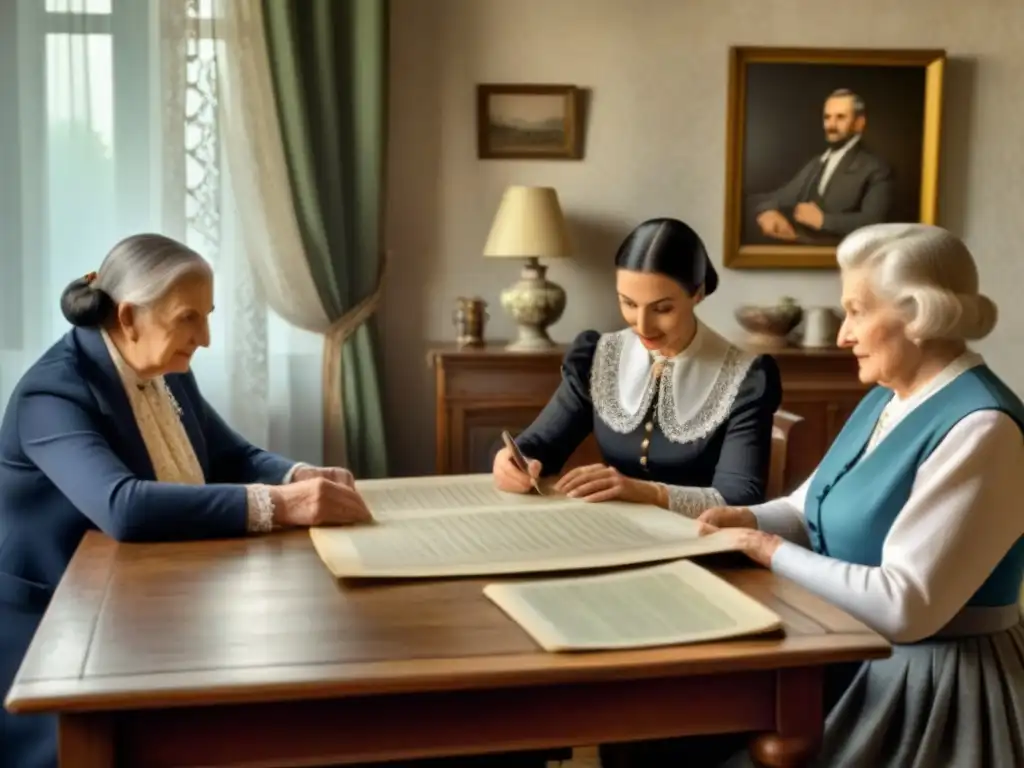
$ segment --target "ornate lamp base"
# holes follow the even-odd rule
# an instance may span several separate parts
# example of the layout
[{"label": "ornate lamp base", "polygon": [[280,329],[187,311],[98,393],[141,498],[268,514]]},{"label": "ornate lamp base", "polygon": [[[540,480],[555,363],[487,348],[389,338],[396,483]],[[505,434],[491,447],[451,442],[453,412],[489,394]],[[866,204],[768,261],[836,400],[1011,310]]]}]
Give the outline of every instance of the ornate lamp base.
[{"label": "ornate lamp base", "polygon": [[546,279],[546,266],[540,264],[536,257],[531,257],[523,268],[518,282],[500,293],[500,302],[503,308],[518,324],[518,338],[506,347],[509,351],[531,351],[546,350],[556,346],[547,333],[547,328],[557,322],[563,314],[566,304],[566,293],[560,286]]}]

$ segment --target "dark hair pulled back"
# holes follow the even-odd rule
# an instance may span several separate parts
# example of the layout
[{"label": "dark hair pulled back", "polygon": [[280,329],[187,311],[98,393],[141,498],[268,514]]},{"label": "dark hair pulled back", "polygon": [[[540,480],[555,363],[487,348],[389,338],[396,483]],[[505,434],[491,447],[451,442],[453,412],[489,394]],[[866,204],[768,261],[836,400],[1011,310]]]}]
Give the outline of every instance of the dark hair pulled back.
[{"label": "dark hair pulled back", "polygon": [[671,218],[655,218],[643,222],[630,233],[620,246],[616,255],[615,262],[617,268],[641,272],[661,274],[671,278],[683,286],[689,295],[694,296],[702,286],[706,297],[717,289],[718,275],[708,256],[704,243],[693,229],[681,221]]},{"label": "dark hair pulled back", "polygon": [[62,292],[60,303],[62,314],[73,326],[90,327],[102,326],[112,317],[116,307],[115,303],[107,292],[95,286],[96,273],[90,273],[71,282]]},{"label": "dark hair pulled back", "polygon": [[165,294],[178,279],[189,273],[201,272],[212,277],[210,266],[199,254],[182,243],[164,235],[153,233],[141,233],[126,237],[114,245],[101,264],[98,272],[92,272],[71,282],[62,293],[60,302],[62,313],[69,322],[76,326],[93,327],[104,325],[115,315],[119,301],[139,306],[148,306]]}]

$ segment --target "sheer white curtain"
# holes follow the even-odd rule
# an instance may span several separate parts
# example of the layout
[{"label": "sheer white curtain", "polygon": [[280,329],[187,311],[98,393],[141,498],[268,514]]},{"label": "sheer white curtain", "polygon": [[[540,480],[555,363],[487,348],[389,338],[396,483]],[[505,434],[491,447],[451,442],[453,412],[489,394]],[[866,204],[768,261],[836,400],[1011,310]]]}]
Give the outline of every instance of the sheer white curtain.
[{"label": "sheer white curtain", "polygon": [[198,352],[193,368],[206,397],[240,431],[255,442],[308,462],[321,459],[320,337],[292,328],[269,311],[248,265],[223,151],[231,138],[219,113],[218,61],[225,42],[214,37],[214,0],[9,0],[0,4],[0,145],[0,243],[5,277],[0,279],[0,409],[5,405],[22,371],[68,328],[58,308],[59,293],[72,278],[97,268],[106,251],[121,237],[135,232],[158,231],[186,242],[213,262],[217,280],[211,349]]}]

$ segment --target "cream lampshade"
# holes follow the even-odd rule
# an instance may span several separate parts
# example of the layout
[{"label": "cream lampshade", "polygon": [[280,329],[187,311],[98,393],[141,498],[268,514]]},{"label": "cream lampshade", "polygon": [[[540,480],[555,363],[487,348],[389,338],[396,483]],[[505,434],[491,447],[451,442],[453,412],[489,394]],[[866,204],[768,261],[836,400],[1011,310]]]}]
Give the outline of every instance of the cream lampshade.
[{"label": "cream lampshade", "polygon": [[512,186],[505,191],[483,251],[484,257],[527,259],[518,282],[500,293],[500,302],[505,311],[518,322],[518,338],[506,348],[515,351],[545,350],[555,346],[546,329],[559,320],[565,309],[566,293],[560,286],[546,279],[547,267],[539,263],[539,259],[569,257],[571,250],[566,226],[555,188],[546,187]]}]

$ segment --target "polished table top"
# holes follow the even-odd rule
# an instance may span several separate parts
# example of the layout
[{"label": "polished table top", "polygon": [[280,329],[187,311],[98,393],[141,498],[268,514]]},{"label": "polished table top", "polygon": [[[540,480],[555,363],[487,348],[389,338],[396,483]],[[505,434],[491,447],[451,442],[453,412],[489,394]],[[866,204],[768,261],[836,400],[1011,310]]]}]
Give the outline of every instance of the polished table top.
[{"label": "polished table top", "polygon": [[319,560],[305,531],[293,531],[246,539],[154,544],[119,544],[98,533],[87,534],[57,591],[6,701],[12,712],[78,712],[220,703],[266,702],[365,695],[633,679],[808,666],[888,656],[891,649],[885,640],[840,610],[735,554],[702,562],[782,616],[785,635],[651,650],[564,654],[547,653],[482,594],[482,586],[496,579],[338,583]]}]

